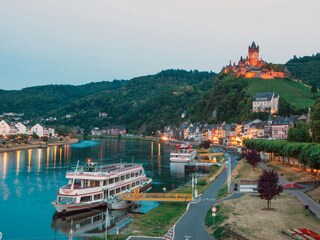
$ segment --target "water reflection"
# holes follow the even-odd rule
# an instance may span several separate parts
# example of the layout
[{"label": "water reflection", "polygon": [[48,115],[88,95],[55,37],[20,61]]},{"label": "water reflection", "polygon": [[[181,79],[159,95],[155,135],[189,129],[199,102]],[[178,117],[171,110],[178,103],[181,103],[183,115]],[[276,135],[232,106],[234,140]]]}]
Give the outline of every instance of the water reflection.
[{"label": "water reflection", "polygon": [[171,162],[170,163],[170,174],[172,178],[176,178],[180,179],[185,177],[185,163]]},{"label": "water reflection", "polygon": [[60,216],[54,213],[52,220],[51,227],[55,230],[65,234],[69,234],[71,229],[74,236],[79,238],[92,237],[103,237],[107,234],[113,234],[116,230],[116,226],[121,222],[130,221],[130,216],[126,210],[112,210],[101,209],[97,210],[90,210],[83,212],[75,214],[64,216]]}]

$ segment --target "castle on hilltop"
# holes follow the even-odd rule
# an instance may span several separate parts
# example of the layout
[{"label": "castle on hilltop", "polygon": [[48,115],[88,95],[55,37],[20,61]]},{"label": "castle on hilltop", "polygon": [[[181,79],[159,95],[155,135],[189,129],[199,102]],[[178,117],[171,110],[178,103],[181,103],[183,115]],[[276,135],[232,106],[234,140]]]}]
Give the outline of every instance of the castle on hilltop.
[{"label": "castle on hilltop", "polygon": [[289,75],[289,73],[286,68],[282,71],[278,69],[274,66],[272,64],[268,64],[259,57],[259,45],[256,45],[254,41],[248,48],[248,56],[244,59],[242,55],[237,65],[235,63],[231,64],[231,59],[229,65],[225,66],[222,70],[223,73],[227,73],[237,76],[235,77],[252,78],[272,79],[277,78],[283,78]]}]

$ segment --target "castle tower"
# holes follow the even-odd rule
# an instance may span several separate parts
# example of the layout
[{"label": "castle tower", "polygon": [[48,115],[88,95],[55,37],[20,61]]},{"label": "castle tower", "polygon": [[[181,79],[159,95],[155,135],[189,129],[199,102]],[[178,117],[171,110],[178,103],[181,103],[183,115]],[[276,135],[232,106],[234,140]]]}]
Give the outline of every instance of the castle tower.
[{"label": "castle tower", "polygon": [[250,46],[249,46],[248,50],[248,54],[250,66],[258,66],[259,62],[259,46],[256,46],[255,42],[253,41],[252,45]]}]

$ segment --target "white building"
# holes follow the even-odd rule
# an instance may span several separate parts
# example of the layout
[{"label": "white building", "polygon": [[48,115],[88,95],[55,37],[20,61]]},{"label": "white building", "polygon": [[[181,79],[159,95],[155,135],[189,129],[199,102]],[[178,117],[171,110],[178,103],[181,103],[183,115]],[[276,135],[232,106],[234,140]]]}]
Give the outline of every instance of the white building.
[{"label": "white building", "polygon": [[32,127],[30,129],[30,133],[31,135],[34,134],[38,135],[40,137],[47,136],[48,134],[48,132],[46,128],[38,123],[36,124]]},{"label": "white building", "polygon": [[269,112],[272,114],[277,113],[278,111],[279,99],[279,95],[276,94],[272,92],[268,92],[264,93],[256,93],[256,94],[253,98],[252,108],[253,112]]},{"label": "white building", "polygon": [[19,122],[15,124],[16,130],[17,128],[17,133],[20,134],[29,134],[28,130],[27,132],[27,127],[23,124],[20,122]]},{"label": "white building", "polygon": [[8,134],[10,131],[10,125],[6,122],[3,120],[1,120],[0,123],[0,135]]}]

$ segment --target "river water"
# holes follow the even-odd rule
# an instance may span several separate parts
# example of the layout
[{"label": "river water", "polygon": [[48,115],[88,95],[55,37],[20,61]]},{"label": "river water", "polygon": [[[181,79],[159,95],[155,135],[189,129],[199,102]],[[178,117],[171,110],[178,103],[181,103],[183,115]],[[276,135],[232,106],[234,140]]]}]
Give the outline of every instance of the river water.
[{"label": "river water", "polygon": [[[105,223],[107,218],[107,225],[110,235],[130,221],[125,212],[119,211],[115,212],[95,211],[88,212],[62,218],[57,217],[51,203],[56,197],[57,189],[66,183],[65,172],[75,165],[79,159],[81,164],[88,160],[104,164],[120,162],[133,162],[143,164],[147,176],[153,178],[152,192],[159,192],[168,191],[181,185],[190,180],[190,175],[184,174],[184,164],[170,163],[169,157],[172,146],[149,141],[131,141],[112,139],[107,140],[85,141],[78,144],[38,149],[20,150],[22,151],[0,153],[0,231],[3,235],[3,239],[68,239],[72,225],[74,239],[89,239],[95,236],[101,236],[101,232],[105,231]],[[141,211],[147,211],[158,204],[153,202],[143,202]]]}]

